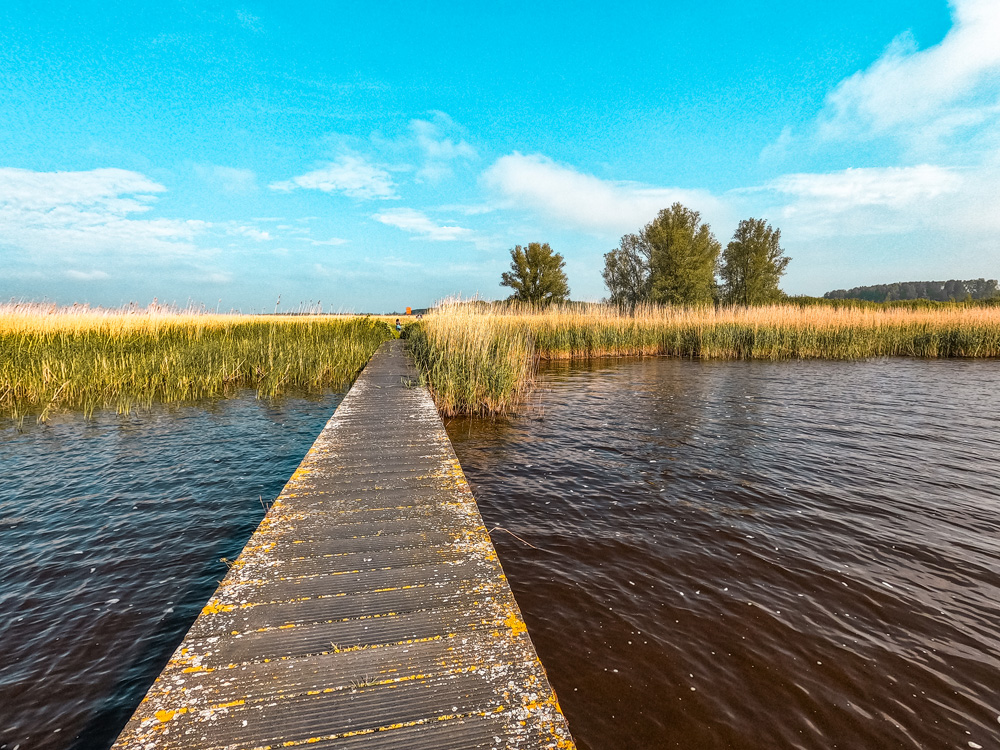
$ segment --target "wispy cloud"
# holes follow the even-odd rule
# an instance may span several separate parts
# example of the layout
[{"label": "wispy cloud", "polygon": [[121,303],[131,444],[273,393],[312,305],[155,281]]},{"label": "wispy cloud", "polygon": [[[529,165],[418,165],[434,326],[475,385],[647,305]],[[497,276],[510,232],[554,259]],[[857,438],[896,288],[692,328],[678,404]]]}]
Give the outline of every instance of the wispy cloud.
[{"label": "wispy cloud", "polygon": [[658,211],[680,201],[714,217],[724,212],[723,204],[709,192],[667,187],[652,187],[633,182],[604,180],[558,163],[543,155],[525,155],[515,152],[498,160],[482,174],[484,183],[497,194],[505,205],[523,209],[568,227],[612,235],[637,230],[654,218]]},{"label": "wispy cloud", "polygon": [[393,199],[397,197],[394,184],[389,173],[385,170],[370,163],[361,156],[347,154],[321,168],[285,181],[273,182],[269,187],[273,190],[287,192],[298,188],[317,190],[328,193],[339,192],[353,198],[368,200],[379,199]]},{"label": "wispy cloud", "polygon": [[249,238],[259,242],[275,240],[275,238],[270,232],[248,225],[233,223],[226,227],[226,234],[234,236],[240,236]]},{"label": "wispy cloud", "polygon": [[925,233],[924,242],[935,236],[939,245],[953,244],[958,236],[981,245],[1000,230],[1000,173],[995,169],[956,169],[925,164],[911,167],[850,169],[827,173],[805,173],[785,175],[760,188],[738,192],[746,205],[775,218],[800,238]]},{"label": "wispy cloud", "polygon": [[496,206],[485,204],[448,204],[439,206],[435,210],[443,212],[460,213],[466,216],[472,216],[488,214],[496,211]]},{"label": "wispy cloud", "polygon": [[[880,168],[848,169],[819,174],[789,174],[765,185],[773,210],[800,237],[827,237],[872,234],[910,236],[922,231],[921,245],[945,246],[961,235],[963,246],[984,248],[994,244],[989,236],[1000,228],[1000,16],[1000,4],[994,0],[952,0],[952,27],[939,43],[920,50],[910,33],[900,34],[874,63],[840,82],[827,97],[824,107],[810,128],[799,132],[787,127],[763,156],[794,157],[802,149],[819,150],[878,139],[889,145],[886,165]],[[865,159],[881,151],[865,147]]]},{"label": "wispy cloud", "polygon": [[771,182],[769,188],[807,202],[826,213],[839,213],[864,206],[881,206],[901,208],[932,200],[949,193],[953,193],[962,186],[962,177],[953,170],[927,164],[911,167],[853,168],[831,173],[805,173],[785,175]]},{"label": "wispy cloud", "polygon": [[109,279],[110,275],[106,272],[99,270],[85,271],[73,270],[69,270],[64,274],[69,278],[76,281],[96,281]]},{"label": "wispy cloud", "polygon": [[348,240],[341,238],[334,237],[326,240],[318,240],[310,238],[305,239],[308,243],[314,246],[339,246],[348,243]]},{"label": "wispy cloud", "polygon": [[423,164],[416,174],[420,180],[435,181],[452,174],[452,163],[473,161],[478,158],[478,153],[462,136],[461,130],[445,112],[436,111],[431,113],[431,120],[415,119],[410,122],[410,128],[414,141],[423,154]]},{"label": "wispy cloud", "polygon": [[25,169],[9,168],[0,168],[0,199],[7,206],[22,210],[49,210],[60,205],[74,205],[80,207],[96,207],[118,214],[148,210],[154,194],[165,192],[165,187],[136,172],[111,168],[72,172],[37,172]]},{"label": "wispy cloud", "polygon": [[197,277],[197,281],[201,283],[214,284],[227,284],[233,281],[233,274],[225,271],[209,271]]},{"label": "wispy cloud", "polygon": [[193,167],[196,175],[204,181],[228,193],[249,193],[258,189],[257,176],[253,170],[236,168],[226,166],[207,164],[195,164]]},{"label": "wispy cloud", "polygon": [[263,28],[261,24],[261,19],[257,16],[244,9],[237,9],[235,13],[238,23],[244,28],[255,33],[263,33]]},{"label": "wispy cloud", "polygon": [[424,268],[424,264],[396,257],[390,256],[376,258],[366,257],[364,260],[367,264],[381,268],[418,269]]},{"label": "wispy cloud", "polygon": [[0,168],[0,243],[44,256],[86,252],[173,255],[194,252],[193,238],[210,227],[209,223],[195,220],[159,219],[138,219],[131,216],[149,211],[156,195],[165,191],[165,187],[141,174],[121,169],[101,169],[73,172],[38,172],[22,169]]},{"label": "wispy cloud", "polygon": [[953,0],[953,27],[939,44],[920,51],[910,33],[898,37],[875,63],[840,83],[829,96],[819,122],[821,136],[828,138],[850,138],[909,132],[911,128],[932,126],[938,136],[946,136],[964,128],[979,126],[997,116],[997,96],[1000,92],[1000,4],[994,0]]},{"label": "wispy cloud", "polygon": [[473,233],[469,229],[452,225],[440,225],[421,212],[411,208],[401,208],[376,214],[372,217],[382,223],[430,240],[439,241],[451,241],[467,239],[471,239]]},{"label": "wispy cloud", "polygon": [[762,187],[734,193],[750,197],[754,212],[765,213],[800,238],[905,233],[940,225],[942,219],[951,215],[955,202],[968,188],[965,176],[955,170],[925,164],[911,167],[867,168],[849,169],[826,173],[799,173],[782,176]]}]

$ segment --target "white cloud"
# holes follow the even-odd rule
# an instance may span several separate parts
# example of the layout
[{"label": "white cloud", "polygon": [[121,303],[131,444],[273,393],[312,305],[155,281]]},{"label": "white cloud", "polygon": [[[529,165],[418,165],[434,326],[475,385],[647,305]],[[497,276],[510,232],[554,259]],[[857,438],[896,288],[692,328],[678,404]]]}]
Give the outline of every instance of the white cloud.
[{"label": "white cloud", "polygon": [[323,278],[335,278],[343,280],[372,279],[383,279],[382,275],[377,273],[362,271],[350,268],[346,268],[340,265],[331,267],[320,263],[314,263],[309,270],[310,275]]},{"label": "white cloud", "polygon": [[270,241],[275,239],[268,231],[259,229],[255,227],[245,225],[233,224],[226,228],[226,234],[246,237],[258,241]]},{"label": "white cloud", "polygon": [[962,177],[953,170],[927,164],[911,167],[853,168],[831,173],[805,173],[785,175],[771,182],[768,188],[793,196],[800,201],[807,202],[818,210],[829,213],[839,213],[863,206],[884,206],[892,208],[901,208],[930,201],[948,193],[954,193],[962,187]]},{"label": "white cloud", "polygon": [[337,246],[345,244],[349,241],[348,240],[341,238],[334,237],[326,240],[317,240],[309,238],[305,241],[314,246]]},{"label": "white cloud", "polygon": [[202,221],[167,219],[137,219],[130,216],[147,212],[156,194],[166,190],[163,186],[138,173],[119,169],[102,169],[74,172],[37,172],[22,169],[0,168],[0,242],[42,256],[71,253],[94,252],[153,253],[167,255],[193,252],[195,248],[190,242],[211,225]]},{"label": "white cloud", "polygon": [[382,268],[420,269],[424,268],[423,264],[403,259],[393,256],[375,258],[367,257],[364,259],[366,263]]},{"label": "white cloud", "polygon": [[484,204],[448,204],[437,207],[436,210],[444,212],[460,213],[466,216],[482,215],[491,213],[495,211],[497,207]]},{"label": "white cloud", "polygon": [[827,173],[802,173],[785,175],[760,188],[734,192],[731,197],[734,202],[740,201],[748,212],[770,217],[796,237],[804,239],[893,234],[907,237],[922,232],[927,240],[934,236],[941,247],[963,236],[962,242],[980,242],[1000,230],[1000,173],[987,169],[960,170],[925,164],[911,167],[849,169]]},{"label": "white cloud", "polygon": [[97,169],[89,171],[67,172],[42,172],[13,168],[0,168],[0,200],[5,205],[28,211],[48,211],[63,205],[72,205],[80,207],[98,207],[102,210],[121,215],[131,212],[148,210],[148,203],[154,199],[151,194],[164,192],[167,188],[138,173],[119,169]]},{"label": "white cloud", "polygon": [[417,173],[418,178],[429,181],[434,181],[450,175],[452,171],[452,163],[458,161],[471,161],[479,158],[476,150],[462,138],[459,128],[449,116],[442,112],[434,111],[430,120],[415,119],[410,122],[410,128],[415,142],[423,154],[424,163]]},{"label": "white cloud", "polygon": [[261,25],[261,19],[258,17],[243,9],[236,9],[236,15],[238,23],[244,28],[255,33],[262,33],[263,29]]},{"label": "white cloud", "polygon": [[434,241],[452,241],[472,238],[472,231],[462,227],[450,225],[440,225],[433,221],[422,212],[409,208],[402,208],[376,214],[373,216],[377,221]]},{"label": "white cloud", "polygon": [[842,274],[837,263],[867,269],[865,257],[882,257],[886,273],[895,274],[890,265],[907,268],[977,268],[980,276],[997,260],[995,236],[1000,230],[1000,2],[996,0],[952,0],[952,26],[941,42],[920,50],[911,34],[901,34],[873,64],[840,82],[828,95],[824,107],[810,128],[797,133],[788,127],[761,155],[764,160],[793,158],[800,154],[843,154],[843,148],[854,149],[853,160],[884,166],[810,174],[787,174],[758,189],[734,192],[727,197],[754,215],[765,215],[780,223],[788,242],[800,245],[791,255],[808,253],[808,248],[824,248],[831,268]]},{"label": "white cloud", "polygon": [[388,172],[381,168],[371,164],[362,157],[348,154],[343,156],[321,168],[289,180],[272,183],[269,187],[273,190],[288,192],[297,188],[318,190],[329,193],[340,192],[350,197],[369,200],[376,199],[396,199],[395,187]]},{"label": "white cloud", "polygon": [[898,135],[914,126],[931,126],[937,135],[948,135],[965,128],[982,126],[987,120],[996,120],[1000,87],[1000,3],[995,0],[953,0],[953,26],[940,43],[923,50],[918,49],[910,34],[898,36],[880,58],[868,68],[841,82],[829,96],[820,119],[820,134],[825,137],[838,138],[887,134]]},{"label": "white cloud", "polygon": [[66,272],[66,276],[74,280],[83,281],[93,281],[109,279],[110,275],[104,271],[96,270],[90,271],[68,270]]},{"label": "white cloud", "polygon": [[256,172],[249,170],[217,165],[203,164],[194,164],[194,170],[198,177],[208,183],[228,193],[248,193],[258,189]]},{"label": "white cloud", "polygon": [[[279,224],[274,226],[274,231],[278,232],[278,237],[270,231],[253,226],[236,222],[230,222],[222,226],[226,235],[244,237],[260,242],[268,242],[280,239],[286,241],[303,242],[313,246],[338,246],[348,243],[348,240],[337,237],[331,237],[327,239],[315,239],[309,236],[309,229],[305,227],[299,227],[287,224]],[[255,221],[265,221],[263,218]]]},{"label": "white cloud", "polygon": [[658,211],[678,201],[713,218],[725,213],[723,203],[706,191],[648,186],[633,182],[603,180],[557,163],[542,155],[525,155],[515,152],[497,160],[483,175],[483,181],[509,205],[527,210],[570,227],[615,235],[636,231],[654,218]]}]

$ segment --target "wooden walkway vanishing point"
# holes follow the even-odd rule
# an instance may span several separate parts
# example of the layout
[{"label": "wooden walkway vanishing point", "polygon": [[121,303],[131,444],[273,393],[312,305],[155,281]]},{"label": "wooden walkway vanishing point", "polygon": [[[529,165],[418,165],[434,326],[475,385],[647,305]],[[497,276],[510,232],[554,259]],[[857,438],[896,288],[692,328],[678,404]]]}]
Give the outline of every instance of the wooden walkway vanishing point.
[{"label": "wooden walkway vanishing point", "polygon": [[116,750],[310,747],[375,749],[574,748],[567,725],[531,642],[472,495],[428,391],[420,385],[403,341],[389,341],[376,353],[341,404],[161,673],[114,745]]}]

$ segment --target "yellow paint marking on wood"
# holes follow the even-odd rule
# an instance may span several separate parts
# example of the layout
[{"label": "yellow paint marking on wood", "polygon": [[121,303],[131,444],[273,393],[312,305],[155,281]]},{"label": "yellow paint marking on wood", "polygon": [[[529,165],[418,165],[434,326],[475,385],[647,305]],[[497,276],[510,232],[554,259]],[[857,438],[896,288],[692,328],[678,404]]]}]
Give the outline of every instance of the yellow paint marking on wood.
[{"label": "yellow paint marking on wood", "polygon": [[245,700],[241,699],[221,704],[211,706],[212,709],[222,709],[232,707],[245,705]]},{"label": "yellow paint marking on wood", "polygon": [[[398,387],[405,354],[395,343],[387,358],[374,359],[269,511],[185,640],[185,647],[169,664],[116,744],[114,750],[197,750],[204,747],[300,748],[310,744],[357,742],[385,731],[404,735],[395,745],[432,747],[441,733],[451,738],[485,726],[503,747],[531,750],[574,748],[557,701],[548,685],[467,481],[425,389],[375,392]],[[343,695],[364,686],[366,695],[422,696],[457,678],[456,688],[489,682],[493,690],[476,692],[462,708],[428,703],[419,715],[401,717],[381,708],[362,722],[349,714],[328,721],[326,694]],[[391,623],[404,602],[422,602],[426,591],[428,612],[449,612],[437,628],[412,638]],[[290,702],[319,703],[316,718],[303,716],[293,735],[255,717],[283,714]],[[391,572],[404,566],[411,546],[437,566],[433,575],[417,579]],[[327,574],[333,582],[358,577],[359,588],[302,586],[314,574]],[[362,534],[372,511],[401,528]],[[426,451],[406,449],[407,466],[381,465],[395,460],[394,444],[426,447]],[[386,436],[382,417],[392,427],[387,446],[368,443]],[[440,641],[438,648],[409,650],[408,645]],[[364,642],[339,648],[337,643],[358,643],[353,633],[364,630]],[[414,540],[392,538],[410,529]],[[452,722],[455,727],[437,730],[432,725]],[[175,725],[169,723],[181,713],[190,714]]]},{"label": "yellow paint marking on wood", "polygon": [[504,621],[505,625],[510,629],[513,636],[517,636],[527,631],[526,625],[522,619],[518,617],[515,613],[511,612],[509,616]]},{"label": "yellow paint marking on wood", "polygon": [[168,722],[174,718],[175,716],[184,714],[188,712],[188,708],[179,708],[181,709],[161,710],[156,711],[154,715],[159,722],[164,723]]}]

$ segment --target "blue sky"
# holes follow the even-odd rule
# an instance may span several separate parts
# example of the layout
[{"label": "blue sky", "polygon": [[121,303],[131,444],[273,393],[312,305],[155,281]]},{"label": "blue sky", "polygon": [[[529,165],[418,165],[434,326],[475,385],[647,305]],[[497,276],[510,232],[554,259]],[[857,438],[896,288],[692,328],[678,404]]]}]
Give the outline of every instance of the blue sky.
[{"label": "blue sky", "polygon": [[573,299],[601,299],[603,254],[677,199],[700,211],[724,245],[742,217],[763,217],[779,228],[791,263],[783,286],[791,293],[819,294],[840,287],[889,281],[1000,276],[1000,3],[990,0],[801,3],[782,0],[684,3],[510,3],[472,9],[469,3],[263,3],[28,3],[8,0],[0,11],[0,296],[109,305],[158,300],[257,310],[321,301],[325,310],[387,311],[455,295],[506,296],[498,284],[513,245],[545,240],[565,256]]}]

